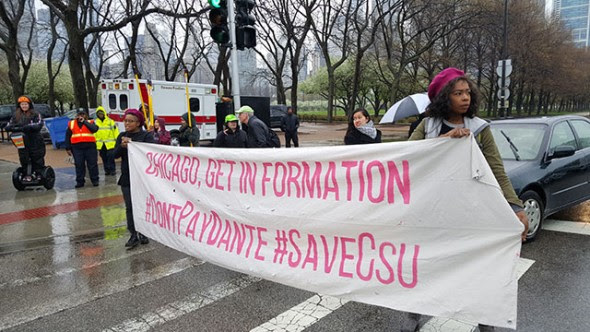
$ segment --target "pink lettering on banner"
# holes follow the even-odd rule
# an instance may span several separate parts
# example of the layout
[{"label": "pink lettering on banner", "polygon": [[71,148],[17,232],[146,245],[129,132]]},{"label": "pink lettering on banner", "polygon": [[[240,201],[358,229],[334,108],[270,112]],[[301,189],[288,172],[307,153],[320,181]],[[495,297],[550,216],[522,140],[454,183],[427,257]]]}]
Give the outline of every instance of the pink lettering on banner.
[{"label": "pink lettering on banner", "polygon": [[317,270],[318,260],[318,253],[317,244],[313,235],[309,234],[308,235],[308,248],[305,259],[304,260],[302,265],[302,269],[305,269],[306,264],[312,264],[313,270],[315,271]]},{"label": "pink lettering on banner", "polygon": [[367,274],[363,276],[362,269],[362,265],[364,257],[363,245],[364,245],[363,239],[366,238],[370,241],[370,247],[373,251],[375,248],[375,241],[373,236],[369,233],[365,232],[360,234],[358,238],[358,260],[356,266],[356,273],[362,281],[368,281],[372,279],[373,275],[374,259],[371,259],[369,265],[369,270]]},{"label": "pink lettering on banner", "polygon": [[268,162],[264,162],[263,164],[262,162],[263,167],[262,186],[262,196],[265,197],[266,195],[266,187],[267,183],[269,183],[271,179],[268,175],[268,168],[271,167],[272,167],[272,163]]},{"label": "pink lettering on banner", "polygon": [[[293,229],[289,230],[289,241],[290,245],[294,248],[295,254],[292,252],[290,252],[288,258],[288,262],[290,267],[296,267],[299,265],[301,258],[301,252],[294,238],[295,234],[299,240],[301,238],[300,234],[296,229]],[[296,255],[296,260],[292,259]]]},{"label": "pink lettering on banner", "polygon": [[[381,162],[377,161],[371,161],[367,166],[367,180],[368,186],[367,192],[369,200],[373,203],[379,203],[383,201],[385,189],[386,178],[385,173],[385,169]],[[379,173],[379,177],[375,182],[372,169],[376,167]],[[373,187],[377,187],[378,196],[373,196],[375,188]],[[377,181],[378,185],[375,184]]]},{"label": "pink lettering on banner", "polygon": [[340,238],[342,247],[339,274],[341,277],[352,278],[353,274],[349,272],[344,271],[344,267],[346,263],[347,260],[351,260],[354,259],[354,255],[350,254],[347,253],[347,248],[346,244],[349,243],[354,243],[355,241],[356,240],[352,238],[342,237]]},{"label": "pink lettering on banner", "polygon": [[301,196],[301,190],[300,185],[298,179],[300,177],[301,171],[301,167],[298,163],[292,162],[287,162],[288,167],[289,171],[288,172],[289,174],[287,180],[287,188],[288,194],[287,192],[288,197],[292,197],[292,193],[291,188],[295,186],[295,197],[300,198]]},{"label": "pink lettering on banner", "polygon": [[346,197],[347,201],[351,201],[352,199],[353,183],[351,174],[352,168],[353,167],[357,166],[358,162],[356,161],[343,161],[342,164],[343,167],[346,168],[346,176],[345,176],[347,192],[346,190]]},{"label": "pink lettering on banner", "polygon": [[240,184],[240,193],[246,194],[250,192],[253,195],[255,195],[257,168],[257,164],[255,163],[244,162],[240,162],[241,167]]},{"label": "pink lettering on banner", "polygon": [[149,175],[164,179],[171,182],[184,183],[189,183],[193,185],[197,184],[197,175],[200,164],[200,160],[196,157],[183,156],[170,153],[159,153],[147,152],[146,157],[148,160],[148,165],[144,172]]},{"label": "pink lettering on banner", "polygon": [[261,261],[263,261],[266,259],[260,253],[262,247],[267,245],[267,241],[264,241],[262,237],[262,233],[266,233],[267,229],[262,227],[258,227],[256,228],[257,232],[257,238],[258,246],[257,246],[254,258]]},{"label": "pink lettering on banner", "polygon": [[[276,246],[274,250],[275,255],[272,263],[282,265],[284,256],[288,257],[287,262],[288,268],[316,271],[320,259],[319,252],[323,253],[323,270],[319,270],[326,274],[336,274],[342,278],[353,279],[357,278],[363,281],[369,282],[373,280],[386,285],[392,284],[395,280],[395,275],[397,271],[400,286],[406,288],[413,288],[417,286],[419,278],[418,262],[420,245],[413,245],[413,255],[407,255],[406,250],[407,244],[401,242],[399,256],[397,255],[396,246],[389,241],[377,242],[374,235],[368,232],[363,232],[357,238],[334,236],[330,243],[324,235],[319,235],[321,249],[318,248],[317,236],[307,233],[307,249],[305,258],[301,260],[301,245],[296,241],[301,239],[300,232],[294,228],[288,231],[282,230],[276,230]],[[338,261],[338,270],[332,269]]]},{"label": "pink lettering on banner", "polygon": [[[375,236],[369,232],[364,232],[355,237],[335,236],[330,240],[324,235],[302,234],[298,229],[280,230],[275,230],[274,256],[271,263],[281,265],[285,264],[288,268],[306,270],[335,275],[342,278],[361,280],[367,282],[375,281],[385,285],[393,284],[396,280],[402,288],[416,288],[419,282],[419,266],[420,244],[410,245],[403,243],[395,244],[388,241],[377,241]],[[187,201],[182,205],[157,200],[154,194],[148,194],[146,199],[145,220],[150,226],[177,236],[181,236],[215,249],[245,258],[266,261],[265,250],[268,246],[267,235],[268,229],[227,219],[215,211],[199,211],[194,203]],[[318,270],[318,266],[323,263],[323,267]],[[367,166],[367,169],[378,166]]]},{"label": "pink lettering on banner", "polygon": [[325,201],[329,193],[334,193],[334,198],[337,202],[339,199],[339,188],[338,183],[336,179],[336,166],[335,162],[329,162],[329,164],[325,180],[324,190],[325,190],[323,198]]},{"label": "pink lettering on banner", "polygon": [[182,207],[175,204],[158,201],[153,194],[149,194],[146,200],[145,219],[146,221],[165,229],[174,233],[180,234],[180,222],[181,218],[177,218],[177,213]]},{"label": "pink lettering on banner", "polygon": [[388,185],[388,203],[394,203],[394,187],[393,183],[395,179],[397,186],[399,191],[403,198],[404,204],[410,204],[410,177],[409,164],[407,160],[402,161],[403,177],[403,181],[394,162],[390,161],[387,164],[389,170]]},{"label": "pink lettering on banner", "polygon": [[395,280],[393,268],[385,256],[387,247],[391,247],[391,255],[396,255],[396,250],[395,246],[391,243],[387,242],[383,242],[379,248],[379,255],[380,259],[388,273],[389,273],[389,277],[383,278],[381,270],[376,270],[376,276],[379,281],[384,284],[391,284]]},{"label": "pink lettering on banner", "polygon": [[331,273],[333,267],[336,260],[336,258],[338,250],[338,245],[339,241],[337,236],[334,236],[333,245],[333,250],[331,254],[330,255],[329,249],[329,245],[324,235],[321,235],[320,237],[322,241],[324,252],[324,272],[328,274]]},{"label": "pink lettering on banner", "polygon": [[302,197],[305,198],[308,192],[310,198],[314,198],[314,193],[316,193],[315,198],[321,198],[321,189],[320,176],[322,172],[322,164],[319,162],[315,162],[315,168],[313,174],[310,179],[310,167],[308,163],[302,162],[303,169],[303,173],[302,175],[303,179],[302,192]]},{"label": "pink lettering on banner", "polygon": [[287,167],[281,162],[275,163],[275,167],[273,183],[274,195],[277,197],[281,197],[285,195],[286,191]]}]

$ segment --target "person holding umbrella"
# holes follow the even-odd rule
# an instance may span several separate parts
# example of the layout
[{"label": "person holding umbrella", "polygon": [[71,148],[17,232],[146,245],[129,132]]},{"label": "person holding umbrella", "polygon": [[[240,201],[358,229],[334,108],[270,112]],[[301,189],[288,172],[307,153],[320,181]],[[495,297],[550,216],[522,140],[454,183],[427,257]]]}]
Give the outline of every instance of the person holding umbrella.
[{"label": "person holding umbrella", "polygon": [[[521,236],[524,243],[528,230],[528,220],[524,211],[522,202],[516,194],[505,172],[501,158],[488,123],[476,116],[478,108],[478,93],[475,84],[467,78],[464,72],[456,68],[446,68],[433,79],[428,88],[428,95],[431,101],[426,110],[426,117],[417,127],[408,140],[420,140],[440,137],[461,138],[473,134],[477,141],[483,154],[502,190],[505,198],[512,208],[518,218],[524,224],[524,230]],[[420,314],[408,313],[408,319],[402,327],[401,331],[416,331],[419,327]],[[483,332],[494,331],[494,326],[479,324],[479,330]],[[459,205],[452,208],[463,208]]]}]

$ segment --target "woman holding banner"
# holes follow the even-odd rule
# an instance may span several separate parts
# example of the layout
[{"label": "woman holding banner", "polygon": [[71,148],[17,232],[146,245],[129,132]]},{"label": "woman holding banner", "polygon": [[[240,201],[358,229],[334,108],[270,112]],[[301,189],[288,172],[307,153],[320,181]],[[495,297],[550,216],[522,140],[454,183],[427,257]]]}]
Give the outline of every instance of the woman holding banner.
[{"label": "woman holding banner", "polygon": [[[503,192],[504,196],[524,226],[524,230],[521,236],[524,243],[528,230],[528,220],[523,209],[523,204],[516,194],[505,172],[501,158],[488,123],[483,119],[476,117],[478,106],[478,92],[474,83],[466,77],[464,72],[456,68],[446,68],[434,77],[428,88],[428,95],[431,101],[426,111],[426,118],[422,121],[411,135],[409,140],[417,140],[440,137],[461,138],[473,134],[482,152]],[[418,331],[420,314],[409,313],[409,320],[402,327],[402,331]],[[494,331],[494,327],[480,324],[479,331]]]},{"label": "woman holding banner", "polygon": [[344,138],[345,145],[368,144],[377,143],[381,143],[381,131],[375,128],[368,112],[364,108],[360,108],[355,110],[349,119],[348,128]]},{"label": "woman holding banner", "polygon": [[121,187],[124,199],[126,209],[127,227],[131,235],[125,246],[131,248],[136,247],[139,243],[144,244],[149,243],[149,239],[142,234],[137,232],[134,225],[130,183],[130,175],[128,153],[128,143],[132,141],[139,142],[154,143],[152,133],[143,130],[144,122],[143,113],[135,109],[127,109],[124,114],[124,120],[125,132],[120,133],[117,139],[114,153],[116,158],[121,158],[121,176],[118,183]]}]

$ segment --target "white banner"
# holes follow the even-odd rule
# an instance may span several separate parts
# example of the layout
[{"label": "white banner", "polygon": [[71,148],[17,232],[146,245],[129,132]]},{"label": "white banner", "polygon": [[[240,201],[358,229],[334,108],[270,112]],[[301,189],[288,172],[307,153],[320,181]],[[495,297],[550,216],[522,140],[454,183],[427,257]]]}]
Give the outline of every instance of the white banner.
[{"label": "white banner", "polygon": [[450,318],[516,329],[517,288],[516,263],[521,249],[520,234],[523,228],[505,199],[475,140],[439,138],[421,141],[365,145],[286,149],[239,149],[187,148],[137,143],[129,144],[134,222],[138,231],[170,247],[220,266],[309,291],[405,311]]}]

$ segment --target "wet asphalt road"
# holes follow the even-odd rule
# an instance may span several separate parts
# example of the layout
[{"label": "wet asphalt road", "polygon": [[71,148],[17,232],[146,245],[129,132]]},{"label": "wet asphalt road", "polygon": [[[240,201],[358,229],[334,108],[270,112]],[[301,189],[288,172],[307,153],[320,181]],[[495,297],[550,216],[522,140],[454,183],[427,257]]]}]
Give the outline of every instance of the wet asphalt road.
[{"label": "wet asphalt road", "polygon": [[[57,169],[58,179],[55,190],[29,190],[19,193],[11,187],[10,176],[16,165],[0,161],[0,284],[0,330],[15,331],[141,331],[149,328],[158,331],[398,331],[403,315],[393,310],[330,298],[320,298],[316,294],[257,279],[203,262],[153,242],[128,251],[123,247],[127,238],[123,203],[107,199],[121,195],[115,178],[101,176],[101,186],[74,190],[74,168]],[[537,241],[524,246],[522,256],[528,262],[519,281],[518,316],[518,331],[590,331],[590,235],[544,230]],[[470,331],[475,328],[469,324],[434,318],[423,317],[421,331]],[[59,206],[61,210],[48,213],[47,206]],[[16,213],[24,210],[33,211],[28,214]]]}]

